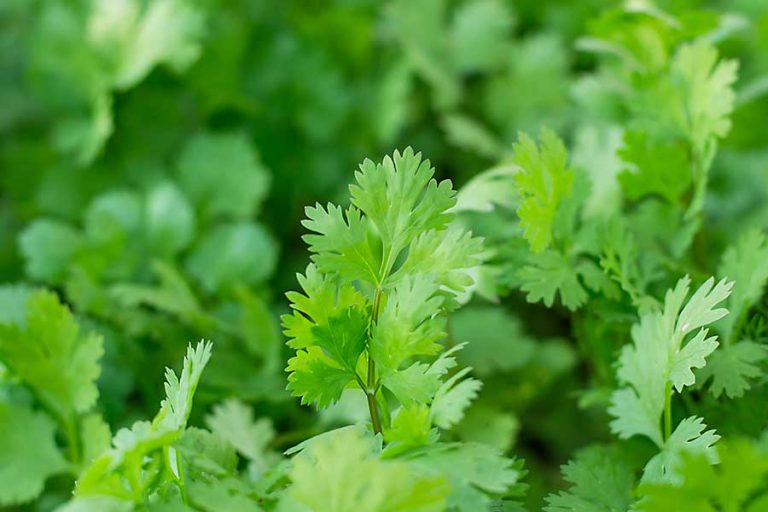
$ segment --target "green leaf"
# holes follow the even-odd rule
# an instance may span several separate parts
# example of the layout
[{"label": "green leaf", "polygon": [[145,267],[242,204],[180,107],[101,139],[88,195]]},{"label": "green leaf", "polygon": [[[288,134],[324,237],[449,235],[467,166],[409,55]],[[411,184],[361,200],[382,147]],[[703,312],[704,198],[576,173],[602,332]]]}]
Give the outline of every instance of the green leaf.
[{"label": "green leaf", "polygon": [[505,496],[512,492],[524,474],[521,463],[503,456],[493,448],[482,444],[472,443],[434,445],[423,454],[413,459],[413,463],[421,467],[426,474],[444,475],[451,485],[451,492],[447,499],[448,509],[463,512],[475,512],[481,510],[489,510],[494,496]]},{"label": "green leaf", "polygon": [[543,129],[540,136],[541,141],[539,146],[523,132],[519,136],[518,141],[513,147],[515,164],[520,169],[514,178],[521,201],[518,211],[521,226],[533,252],[538,253],[548,248],[552,240],[555,217],[558,207],[562,200],[569,196],[573,187],[574,175],[567,163],[567,151],[563,143],[553,131]]},{"label": "green leaf", "polygon": [[446,227],[453,217],[448,211],[456,204],[455,193],[452,189],[450,181],[443,181],[439,183],[432,178],[434,171],[428,160],[422,160],[421,153],[416,153],[409,147],[402,153],[395,151],[392,157],[386,156],[380,164],[376,164],[370,160],[366,159],[355,174],[357,185],[350,185],[350,191],[353,205],[360,209],[376,227],[384,245],[385,265],[391,265],[401,250],[407,246],[418,234],[433,229],[441,230]]},{"label": "green leaf", "polygon": [[570,490],[547,496],[547,505],[544,509],[545,512],[626,512],[634,501],[632,495],[635,483],[634,471],[622,458],[618,451],[603,446],[595,445],[579,452],[574,459],[562,467],[563,478],[571,484]]},{"label": "green leaf", "polygon": [[681,454],[685,452],[704,455],[712,465],[718,461],[717,453],[713,445],[721,437],[712,430],[705,431],[706,427],[701,418],[690,417],[681,421],[666,441],[660,453],[653,457],[644,468],[643,481],[655,482],[660,481],[680,481],[680,474]]},{"label": "green leaf", "polygon": [[430,408],[423,404],[417,404],[409,407],[401,407],[394,415],[391,426],[384,431],[384,438],[388,444],[384,454],[389,457],[421,446],[425,446],[437,440],[437,430],[432,428],[430,420]]},{"label": "green leaf", "polygon": [[648,195],[658,195],[664,198],[671,204],[675,205],[679,204],[680,197],[690,186],[692,182],[692,176],[689,170],[690,165],[685,146],[678,144],[660,143],[650,140],[645,132],[635,131],[627,131],[624,136],[624,147],[619,151],[619,155],[625,163],[630,165],[630,169],[626,169],[618,176],[622,189],[627,198],[634,201]]},{"label": "green leaf", "polygon": [[455,51],[453,57],[459,70],[469,73],[473,72],[492,71],[503,66],[511,48],[511,40],[510,36],[514,21],[507,4],[498,0],[477,0],[459,5],[452,21],[450,37]]},{"label": "green leaf", "polygon": [[453,314],[450,319],[454,339],[459,343],[468,342],[459,355],[459,359],[473,368],[476,373],[482,376],[519,369],[529,362],[534,355],[537,341],[526,333],[521,319],[508,313],[502,308],[490,306],[476,306],[470,305]]},{"label": "green leaf", "polygon": [[20,251],[25,260],[27,275],[33,279],[54,284],[60,284],[67,276],[68,267],[73,258],[81,248],[84,242],[83,238],[77,230],[64,223],[50,220],[36,220],[27,226],[20,235],[19,240]]},{"label": "green leaf", "polygon": [[738,398],[751,388],[751,380],[763,375],[763,371],[759,363],[766,359],[768,355],[764,346],[750,341],[743,341],[730,345],[724,345],[714,351],[707,364],[697,375],[701,383],[705,383],[711,376],[712,381],[709,389],[715,398],[719,398],[723,392],[730,398]]},{"label": "green leaf", "polygon": [[[663,446],[660,423],[668,385],[673,386],[680,393],[685,386],[693,385],[695,380],[692,369],[704,367],[705,359],[717,346],[715,337],[707,338],[707,329],[702,327],[718,320],[728,313],[726,309],[715,307],[728,298],[733,283],[722,280],[716,284],[713,277],[709,279],[685,302],[689,290],[690,280],[687,276],[678,281],[675,288],[666,293],[663,311],[652,311],[642,314],[639,322],[632,327],[633,344],[624,347],[620,359],[618,377],[623,386],[613,394],[609,411],[614,418],[611,424],[611,430],[624,439],[638,434],[647,436],[659,446]],[[697,329],[700,329],[688,343],[684,343],[686,336]]]},{"label": "green leaf", "polygon": [[57,448],[55,440],[55,424],[46,414],[34,411],[25,407],[9,405],[0,402],[0,505],[8,506],[29,501],[37,497],[43,490],[45,482],[49,477],[68,470],[68,463]]},{"label": "green leaf", "polygon": [[134,0],[99,0],[94,3],[93,11],[89,23],[89,42],[100,55],[110,62],[114,88],[123,89],[132,87],[142,80],[157,64],[166,64],[179,71],[183,70],[196,60],[200,52],[199,42],[203,31],[203,14],[194,6],[180,0],[164,0],[146,5]]},{"label": "green leaf", "polygon": [[212,414],[206,416],[206,422],[210,429],[228,442],[242,455],[252,460],[260,460],[264,455],[265,450],[275,434],[274,428],[270,419],[264,418],[254,421],[252,409],[236,399],[230,399],[214,407]]},{"label": "green leaf", "polygon": [[719,510],[743,510],[751,512],[758,512],[765,509],[765,477],[768,472],[768,457],[751,443],[741,438],[718,445],[720,464],[712,466],[710,458],[706,454],[693,452],[682,452],[679,467],[680,478],[672,482],[643,482],[639,488],[641,499],[635,507],[641,512],[676,512],[686,507],[692,510],[712,512]]},{"label": "green leaf", "polygon": [[[89,510],[89,503],[97,503],[96,498],[108,497],[131,502],[138,498],[144,501],[165,480],[179,476],[179,468],[170,462],[173,444],[180,439],[186,428],[196,390],[204,368],[210,358],[212,346],[210,342],[201,341],[195,347],[189,346],[179,376],[172,369],[166,369],[165,398],[162,402],[159,411],[151,423],[146,421],[137,421],[129,428],[121,428],[112,439],[112,447],[91,462],[79,476],[72,501],[66,505],[66,510],[78,510],[82,501],[82,510]],[[158,467],[162,460],[167,466],[168,474],[158,482]]]},{"label": "green leaf", "polygon": [[259,284],[272,274],[277,263],[277,245],[271,235],[259,224],[247,222],[220,225],[209,231],[197,244],[185,262],[188,271],[208,292],[215,292],[240,283]]},{"label": "green leaf", "polygon": [[757,230],[749,230],[738,238],[736,242],[728,247],[723,254],[721,262],[718,268],[718,275],[734,281],[734,287],[728,302],[728,308],[731,313],[720,322],[724,336],[727,341],[737,341],[730,339],[737,333],[733,332],[737,324],[746,314],[749,308],[759,300],[768,281],[768,241],[763,233]]},{"label": "green leaf", "polygon": [[291,306],[294,311],[293,315],[283,315],[282,319],[285,335],[289,338],[288,345],[293,348],[304,348],[316,344],[315,337],[315,329],[319,326],[328,324],[331,317],[345,315],[348,309],[359,309],[365,307],[366,301],[362,294],[353,287],[348,285],[337,287],[334,279],[326,275],[321,274],[315,264],[309,264],[304,275],[298,274],[297,278],[305,294],[297,292],[289,292],[285,295],[291,302]]},{"label": "green leaf", "polygon": [[372,440],[364,438],[356,431],[347,429],[334,432],[312,443],[294,458],[290,476],[293,483],[289,488],[279,510],[288,510],[320,512],[356,512],[364,510],[368,512],[438,512],[446,509],[445,498],[449,490],[444,478],[438,475],[428,476],[415,471],[406,462],[395,460],[384,461],[379,458],[379,449]]},{"label": "green leaf", "polygon": [[5,365],[28,386],[49,410],[64,421],[69,421],[74,414],[84,412],[91,408],[99,395],[95,382],[101,371],[99,361],[103,353],[102,339],[95,334],[82,334],[72,314],[67,307],[61,304],[55,294],[44,290],[29,295],[25,325],[7,324],[0,325],[0,361]]},{"label": "green leaf", "polygon": [[351,207],[346,211],[346,220],[342,208],[329,203],[326,210],[319,203],[314,207],[306,207],[305,212],[307,219],[302,221],[302,225],[315,234],[304,235],[303,239],[309,246],[309,250],[313,253],[312,260],[322,272],[337,274],[348,281],[359,280],[374,284],[379,283],[380,259],[371,246],[368,236],[369,228],[368,219],[362,216],[358,209]]},{"label": "green leaf", "polygon": [[396,370],[385,374],[382,379],[382,385],[392,392],[399,402],[405,406],[409,407],[414,404],[425,404],[429,402],[440,387],[439,375],[429,372],[429,366],[423,363],[415,363],[402,370]]},{"label": "green leaf", "polygon": [[238,133],[225,133],[219,134],[201,133],[190,140],[184,148],[178,163],[178,174],[181,187],[194,203],[205,219],[217,219],[250,220],[256,214],[270,187],[270,177],[246,136]]},{"label": "green leaf", "polygon": [[579,281],[578,275],[568,259],[559,252],[549,250],[529,258],[529,264],[518,271],[518,276],[521,281],[521,288],[526,294],[526,299],[532,303],[542,301],[547,307],[551,307],[554,302],[555,296],[558,292],[564,306],[573,311],[579,308],[588,298],[586,291]]},{"label": "green leaf", "polygon": [[201,341],[193,348],[189,345],[183,364],[182,369],[178,377],[171,368],[166,368],[165,376],[166,382],[164,386],[166,398],[162,401],[160,411],[154,421],[160,429],[174,431],[181,431],[186,424],[191,411],[193,398],[202,373],[211,356],[212,343]]},{"label": "green leaf", "polygon": [[338,401],[344,389],[354,378],[354,374],[347,369],[341,367],[332,359],[324,354],[318,346],[310,346],[303,350],[298,350],[295,356],[288,360],[287,372],[289,372],[287,388],[293,396],[300,396],[302,404],[315,403],[318,408],[322,409]]},{"label": "green leaf", "polygon": [[435,395],[432,403],[430,412],[432,421],[436,426],[446,430],[451,428],[463,419],[467,407],[477,398],[479,391],[482,387],[482,382],[473,378],[464,378],[471,368],[464,368],[445,381]]},{"label": "green leaf", "polygon": [[152,188],[147,194],[145,202],[145,216],[146,230],[153,253],[162,256],[173,256],[188,246],[195,234],[195,217],[193,209],[187,199],[172,182],[163,182]]},{"label": "green leaf", "polygon": [[480,265],[485,257],[481,239],[474,237],[470,233],[458,228],[451,227],[443,231],[430,230],[418,236],[408,249],[408,256],[400,268],[389,277],[388,283],[395,282],[409,275],[425,274],[432,277],[438,284],[444,287],[454,295],[460,295],[475,283],[470,271]]},{"label": "green leaf", "polygon": [[676,122],[688,135],[695,146],[703,148],[716,138],[721,138],[728,134],[731,127],[730,115],[734,107],[735,95],[732,86],[736,80],[738,65],[734,60],[717,61],[719,52],[712,46],[704,42],[682,45],[674,56],[670,70],[673,83],[678,93],[682,97],[678,107],[672,110],[671,114]]},{"label": "green leaf", "polygon": [[398,369],[405,360],[418,355],[434,355],[442,348],[437,343],[444,335],[444,318],[438,317],[443,301],[437,294],[439,285],[426,275],[417,275],[413,277],[404,277],[394,288],[386,299],[386,304],[382,307],[377,323],[373,326],[369,349],[383,377]]}]

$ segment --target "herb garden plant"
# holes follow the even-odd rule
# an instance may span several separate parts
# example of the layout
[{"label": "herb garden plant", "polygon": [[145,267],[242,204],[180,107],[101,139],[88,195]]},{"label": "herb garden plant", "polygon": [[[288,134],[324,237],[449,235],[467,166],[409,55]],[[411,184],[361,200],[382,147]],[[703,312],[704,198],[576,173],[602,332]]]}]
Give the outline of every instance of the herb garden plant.
[{"label": "herb garden plant", "polygon": [[0,494],[0,510],[54,512],[426,512],[529,511],[562,512],[768,512],[768,292],[768,36],[768,5],[760,1],[532,1],[480,0],[269,2],[206,0],[9,0],[0,9],[0,181]]}]

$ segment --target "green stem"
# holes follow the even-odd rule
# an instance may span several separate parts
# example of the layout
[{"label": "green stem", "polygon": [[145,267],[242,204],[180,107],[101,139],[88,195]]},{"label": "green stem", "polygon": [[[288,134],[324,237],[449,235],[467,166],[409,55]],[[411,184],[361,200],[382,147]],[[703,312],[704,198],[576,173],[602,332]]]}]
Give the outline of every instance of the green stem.
[{"label": "green stem", "polygon": [[79,467],[81,463],[80,446],[80,441],[78,431],[77,419],[72,415],[68,420],[65,421],[67,441],[68,443],[68,452],[70,460],[75,467]]},{"label": "green stem", "polygon": [[[376,399],[376,393],[377,389],[376,382],[376,372],[375,363],[369,348],[368,354],[367,384],[365,388],[365,392],[374,432],[378,434],[382,432],[382,427]],[[370,329],[369,330],[369,343],[371,338],[373,325],[378,321],[380,308],[382,291],[380,287],[377,287],[374,295]]]},{"label": "green stem", "polygon": [[668,440],[671,435],[672,431],[671,425],[672,421],[671,414],[671,407],[672,389],[671,382],[667,382],[665,390],[664,420],[664,441]]}]

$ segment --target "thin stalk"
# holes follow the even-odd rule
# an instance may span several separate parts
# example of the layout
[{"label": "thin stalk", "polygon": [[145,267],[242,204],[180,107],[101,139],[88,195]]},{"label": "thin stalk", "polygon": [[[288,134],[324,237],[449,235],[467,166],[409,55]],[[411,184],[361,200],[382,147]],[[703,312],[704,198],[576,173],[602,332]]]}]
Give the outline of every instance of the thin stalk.
[{"label": "thin stalk", "polygon": [[665,392],[664,419],[664,441],[668,440],[672,432],[671,405],[672,389],[671,382],[668,381],[666,385]]},{"label": "thin stalk", "polygon": [[77,421],[75,417],[71,416],[70,418],[64,421],[66,431],[66,435],[68,443],[68,452],[70,460],[76,467],[79,467],[81,463],[80,444]]},{"label": "thin stalk", "polygon": [[[376,381],[376,372],[375,363],[369,348],[368,355],[367,384],[365,388],[366,397],[373,427],[375,433],[382,433],[382,428],[381,421],[376,400],[376,394],[377,390]],[[369,342],[371,338],[373,325],[378,321],[381,299],[381,288],[377,287],[374,295],[371,322],[369,329]]]}]

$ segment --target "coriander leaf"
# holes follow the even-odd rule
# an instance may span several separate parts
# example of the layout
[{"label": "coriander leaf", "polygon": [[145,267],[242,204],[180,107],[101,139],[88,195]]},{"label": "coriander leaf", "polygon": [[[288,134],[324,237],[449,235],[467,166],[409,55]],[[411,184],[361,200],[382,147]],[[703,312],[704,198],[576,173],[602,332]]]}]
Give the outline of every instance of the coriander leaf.
[{"label": "coriander leaf", "polygon": [[242,455],[252,460],[257,460],[261,459],[268,444],[276,434],[271,421],[265,418],[254,421],[252,409],[236,399],[230,399],[214,407],[212,414],[206,416],[206,422],[210,429],[219,435],[235,448]]},{"label": "coriander leaf", "polygon": [[49,220],[35,220],[24,229],[19,238],[20,251],[25,260],[27,275],[33,279],[54,284],[60,284],[67,276],[68,267],[72,259],[82,247],[84,243],[82,235],[65,223]]},{"label": "coriander leaf", "polygon": [[477,396],[482,386],[482,382],[473,378],[464,378],[471,369],[467,367],[458,372],[445,381],[435,395],[431,405],[430,414],[433,423],[442,429],[446,430],[451,428],[462,420],[467,408]]},{"label": "coriander leaf", "polygon": [[162,0],[145,5],[135,0],[96,0],[88,24],[88,39],[98,53],[111,62],[114,86],[119,89],[130,88],[143,79],[153,67],[159,64],[167,64],[174,69],[183,70],[196,60],[200,52],[199,41],[202,34],[203,21],[202,13],[190,4],[179,0]]},{"label": "coriander leaf", "polygon": [[231,224],[222,224],[211,230],[199,241],[185,262],[188,272],[210,293],[241,283],[254,284],[260,283],[271,275],[277,263],[277,246],[272,236],[260,224],[248,222],[239,222]]},{"label": "coriander leaf", "polygon": [[506,3],[497,0],[479,0],[461,4],[456,11],[452,20],[450,37],[454,51],[453,56],[460,71],[467,72],[490,71],[502,68],[511,46],[510,34],[514,20]]},{"label": "coriander leaf", "polygon": [[690,417],[681,421],[672,434],[666,441],[660,453],[653,457],[644,468],[643,481],[679,481],[680,477],[679,469],[682,452],[698,453],[703,454],[712,465],[718,461],[717,453],[713,445],[721,437],[712,430],[705,431],[706,427],[701,418]]},{"label": "coriander leaf", "polygon": [[384,438],[388,443],[387,447],[383,453],[389,457],[417,447],[424,446],[436,441],[438,434],[436,429],[431,428],[430,416],[430,408],[423,404],[417,404],[409,407],[401,407],[394,416],[391,427],[384,431]]},{"label": "coriander leaf", "polygon": [[542,130],[540,137],[541,141],[539,146],[523,132],[519,136],[518,141],[513,147],[515,164],[520,171],[514,176],[521,202],[517,211],[524,234],[535,254],[548,248],[552,240],[556,212],[561,201],[570,195],[573,187],[574,175],[567,163],[567,151],[562,141],[551,130]]},{"label": "coriander leaf", "polygon": [[29,297],[36,289],[23,284],[5,284],[0,286],[0,324],[14,324],[21,327],[25,326],[26,320],[26,307]]},{"label": "coriander leaf", "polygon": [[642,497],[636,506],[639,512],[675,512],[686,506],[703,511],[730,510],[746,510],[753,512],[764,510],[765,498],[765,476],[768,472],[768,457],[748,441],[739,439],[718,444],[720,464],[712,465],[711,460],[706,454],[698,452],[681,452],[679,467],[680,478],[675,481],[643,482],[639,487],[639,492]]},{"label": "coriander leaf", "polygon": [[377,228],[384,246],[385,262],[385,270],[393,264],[400,251],[404,248],[420,233],[433,229],[440,230],[446,227],[453,217],[448,211],[456,204],[455,193],[452,189],[450,181],[443,181],[439,183],[432,178],[434,171],[428,160],[422,160],[421,153],[416,153],[409,147],[402,153],[396,150],[392,157],[386,156],[380,164],[376,164],[370,160],[366,159],[355,174],[357,185],[350,185],[350,191],[353,204],[363,212]]},{"label": "coriander leaf", "polygon": [[732,86],[737,77],[738,64],[733,59],[717,62],[718,54],[714,47],[706,43],[695,43],[682,45],[674,56],[671,66],[671,74],[673,82],[682,97],[678,107],[671,111],[674,120],[689,136],[695,147],[705,148],[715,138],[723,138],[731,128],[730,115],[734,106],[735,95]]},{"label": "coriander leaf", "polygon": [[404,264],[395,271],[387,281],[395,282],[410,274],[424,274],[432,276],[438,284],[451,291],[453,295],[461,295],[475,282],[469,270],[480,265],[484,258],[482,240],[458,228],[449,228],[443,231],[430,230],[418,236],[408,249],[408,254]]},{"label": "coriander leaf", "polygon": [[166,397],[162,402],[160,412],[154,422],[159,422],[159,428],[177,431],[183,428],[186,424],[191,410],[193,398],[203,370],[211,357],[212,343],[200,341],[195,348],[188,347],[181,372],[178,377],[173,370],[166,368],[166,382],[164,386]]},{"label": "coriander leaf", "polygon": [[563,477],[572,485],[569,490],[548,496],[544,512],[626,512],[633,502],[632,495],[635,482],[633,470],[622,458],[618,452],[607,447],[596,445],[580,451],[572,461],[562,467]]},{"label": "coriander leaf", "polygon": [[440,386],[439,375],[429,372],[429,365],[422,363],[414,363],[405,369],[388,372],[382,377],[382,383],[388,390],[392,392],[400,403],[408,407],[415,403],[420,404],[426,404],[431,400]]},{"label": "coriander leaf", "polygon": [[205,219],[227,219],[248,221],[256,214],[270,187],[270,176],[246,136],[238,133],[201,133],[192,138],[184,148],[178,162],[178,174],[181,187],[200,211]]},{"label": "coriander leaf", "polygon": [[6,506],[29,501],[38,496],[43,490],[45,482],[49,477],[68,470],[68,464],[56,445],[55,438],[55,424],[46,414],[34,411],[25,407],[5,404],[0,401],[0,505]]},{"label": "coriander leaf", "polygon": [[447,501],[448,509],[463,512],[472,512],[489,509],[494,496],[502,497],[512,492],[524,473],[521,462],[504,457],[494,449],[486,445],[474,443],[465,443],[461,444],[440,444],[432,446],[421,455],[413,458],[413,463],[422,469],[426,474],[443,475],[447,478],[451,486],[451,492]]},{"label": "coriander leaf", "polygon": [[100,373],[99,361],[103,353],[102,339],[94,334],[82,334],[72,314],[67,307],[60,303],[56,295],[45,290],[30,294],[27,304],[26,321],[24,325],[0,324],[0,361],[5,365],[27,385],[50,411],[63,421],[70,421],[74,414],[84,412],[91,408],[99,395],[95,382]]},{"label": "coriander leaf", "polygon": [[463,308],[451,316],[451,324],[454,340],[467,343],[458,358],[473,368],[476,373],[483,376],[519,369],[528,363],[533,357],[537,347],[537,341],[526,333],[521,319],[497,307],[487,306],[469,306]]},{"label": "coriander leaf", "polygon": [[[161,456],[169,459],[171,445],[181,437],[186,427],[192,406],[192,401],[204,368],[210,358],[212,346],[210,342],[201,341],[195,347],[189,346],[179,376],[172,369],[166,369],[165,398],[162,402],[159,411],[151,423],[147,421],[137,421],[129,428],[122,428],[114,436],[111,448],[92,461],[80,475],[75,489],[74,500],[66,506],[78,511],[77,501],[89,502],[96,497],[111,497],[127,501],[135,501],[137,495],[143,496],[151,491],[150,484],[155,481],[157,465]],[[168,467],[169,472],[174,476],[178,476],[178,468]]]},{"label": "coriander leaf", "polygon": [[549,308],[554,303],[555,295],[559,293],[560,298],[564,306],[573,311],[579,308],[587,299],[587,294],[579,280],[578,275],[566,257],[560,253],[552,250],[548,250],[529,258],[529,263],[518,271],[518,276],[522,282],[521,288],[526,294],[526,300],[533,303],[541,301]]},{"label": "coriander leaf", "polygon": [[693,178],[688,170],[690,166],[685,146],[678,144],[666,143],[660,143],[650,140],[646,132],[639,131],[627,131],[624,136],[624,146],[618,153],[624,162],[631,166],[618,176],[625,196],[630,200],[637,200],[647,195],[658,195],[667,200],[670,204],[677,205],[681,196],[690,186]]},{"label": "coriander leaf", "polygon": [[757,230],[749,230],[738,238],[734,244],[728,247],[724,253],[717,273],[734,281],[734,288],[727,304],[731,314],[720,321],[726,342],[737,341],[732,339],[736,325],[746,314],[748,309],[759,300],[768,281],[768,241],[763,233]]},{"label": "coriander leaf", "polygon": [[673,358],[670,374],[670,379],[675,389],[679,392],[686,386],[694,385],[695,379],[692,369],[697,368],[703,368],[707,363],[705,358],[711,354],[718,347],[717,336],[707,337],[708,329],[702,329],[690,340],[683,347]]},{"label": "coriander leaf", "polygon": [[327,324],[318,325],[313,328],[313,335],[316,344],[351,373],[355,372],[358,360],[366,345],[368,326],[368,316],[356,308],[350,308],[340,316],[328,318]]},{"label": "coriander leaf", "polygon": [[707,364],[697,375],[701,382],[705,382],[711,378],[710,392],[718,399],[723,392],[730,398],[737,398],[743,396],[745,391],[751,388],[750,380],[763,375],[763,370],[759,365],[768,355],[764,346],[747,340],[730,345],[724,345],[714,351]]},{"label": "coriander leaf", "polygon": [[446,509],[445,498],[449,491],[448,485],[440,475],[424,475],[414,470],[405,462],[397,460],[380,460],[379,449],[371,439],[365,438],[355,431],[347,429],[333,432],[312,443],[294,458],[290,476],[293,483],[289,488],[279,510],[288,510],[322,512],[355,512],[363,510],[367,512],[438,512]]},{"label": "coriander leaf", "polygon": [[326,210],[319,204],[314,207],[306,207],[305,212],[307,219],[302,221],[302,225],[316,234],[305,235],[303,239],[309,246],[309,250],[313,253],[312,260],[322,272],[335,273],[349,281],[358,280],[375,284],[379,282],[380,258],[371,246],[368,237],[368,219],[362,216],[358,209],[351,207],[346,211],[346,220],[342,208],[329,204]]},{"label": "coriander leaf", "polygon": [[145,202],[145,216],[146,230],[153,253],[162,256],[171,256],[186,248],[193,239],[195,232],[195,215],[192,207],[180,190],[172,182],[164,182],[153,187],[147,194]]},{"label": "coriander leaf", "polygon": [[[637,434],[645,435],[654,441],[659,447],[663,446],[660,423],[668,385],[672,385],[679,393],[685,386],[694,384],[693,368],[701,368],[705,363],[705,357],[711,353],[717,345],[714,337],[706,338],[707,330],[702,327],[723,317],[728,311],[715,306],[727,299],[733,284],[723,280],[716,284],[711,277],[684,303],[689,291],[690,280],[687,276],[677,282],[676,287],[666,293],[663,311],[652,311],[641,314],[639,323],[632,326],[632,344],[624,347],[621,354],[618,375],[619,380],[624,386],[613,394],[609,411],[614,418],[610,428],[622,438],[628,438]],[[698,328],[703,328],[685,345],[685,336]]]},{"label": "coriander leaf", "polygon": [[445,320],[439,314],[443,301],[437,294],[438,286],[428,275],[418,275],[411,277],[404,277],[393,289],[381,311],[377,323],[373,326],[369,349],[383,377],[398,369],[405,360],[413,356],[436,354],[441,348],[437,342],[444,336]]},{"label": "coriander leaf", "polygon": [[288,360],[287,372],[289,372],[287,388],[293,396],[300,396],[302,404],[315,403],[318,408],[322,409],[338,401],[344,389],[354,378],[354,374],[347,369],[341,367],[332,359],[323,353],[322,349],[317,346],[310,346],[305,349],[297,350],[296,355]]},{"label": "coriander leaf", "polygon": [[316,344],[314,331],[319,325],[327,325],[331,317],[343,315],[350,308],[359,309],[365,307],[365,300],[362,294],[353,287],[348,285],[344,285],[336,289],[334,279],[321,273],[314,264],[309,264],[304,275],[298,274],[297,279],[304,292],[289,292],[285,294],[291,303],[291,307],[294,311],[292,315],[283,315],[282,320],[285,334],[289,337],[288,345],[293,348],[304,348]]}]

